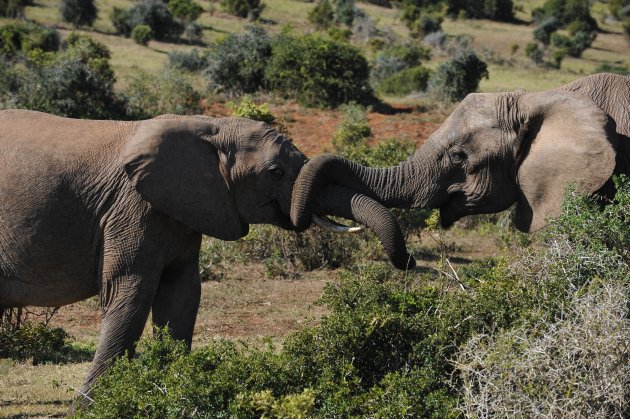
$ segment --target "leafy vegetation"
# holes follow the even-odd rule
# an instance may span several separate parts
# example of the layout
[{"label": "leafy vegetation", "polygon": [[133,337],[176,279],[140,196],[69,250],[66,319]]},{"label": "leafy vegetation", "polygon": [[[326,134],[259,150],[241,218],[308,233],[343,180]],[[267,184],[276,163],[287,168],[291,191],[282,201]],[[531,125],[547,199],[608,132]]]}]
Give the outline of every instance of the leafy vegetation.
[{"label": "leafy vegetation", "polygon": [[140,0],[127,9],[122,9],[114,7],[110,17],[114,26],[119,34],[129,37],[136,26],[141,25],[145,25],[150,27],[156,39],[161,40],[176,39],[184,32],[184,25],[175,19],[168,6],[160,0]]},{"label": "leafy vegetation", "polygon": [[72,23],[75,27],[82,26],[91,26],[96,19],[97,15],[97,9],[92,0],[62,0],[60,7],[61,17],[64,22]]},{"label": "leafy vegetation", "polygon": [[489,74],[487,68],[487,64],[480,59],[473,50],[459,52],[452,60],[440,64],[429,80],[429,90],[440,100],[447,102],[452,102],[461,100],[468,94],[476,91],[482,78],[488,78]]},{"label": "leafy vegetation", "polygon": [[409,276],[392,270],[383,264],[359,265],[355,271],[341,272],[338,282],[328,285],[320,302],[330,311],[318,326],[305,329],[290,336],[281,349],[268,346],[258,349],[222,341],[189,353],[162,333],[153,339],[143,341],[138,359],[119,359],[94,388],[95,404],[80,414],[84,417],[113,417],[143,415],[199,415],[257,417],[262,413],[287,409],[292,415],[386,417],[459,417],[462,413],[528,416],[533,413],[551,415],[559,411],[585,415],[623,416],[628,407],[628,369],[630,329],[628,306],[630,272],[627,231],[630,208],[630,183],[621,179],[615,199],[602,210],[594,199],[568,194],[562,214],[541,237],[543,245],[520,249],[514,257],[480,260],[460,270],[459,274]]},{"label": "leafy vegetation", "polygon": [[266,5],[260,0],[221,0],[221,6],[229,13],[242,18],[247,18],[253,21],[257,20],[264,9]]},{"label": "leafy vegetation", "polygon": [[201,96],[194,88],[188,75],[176,69],[166,66],[162,71],[156,74],[152,74],[139,70],[132,76],[126,91],[128,114],[138,118],[148,118],[163,114],[200,114],[199,103]]},{"label": "leafy vegetation", "polygon": [[207,59],[209,64],[206,70],[210,89],[223,91],[229,94],[252,93],[262,89],[265,85],[265,72],[272,53],[272,41],[265,29],[255,26],[247,26],[244,33],[230,35],[219,41],[211,48]]},{"label": "leafy vegetation", "polygon": [[279,93],[296,99],[301,103],[308,106],[328,106],[333,107],[352,101],[364,101],[371,97],[372,91],[369,85],[369,67],[367,61],[360,51],[353,46],[314,35],[301,35],[282,34],[274,39],[272,56],[265,73],[270,89]]}]

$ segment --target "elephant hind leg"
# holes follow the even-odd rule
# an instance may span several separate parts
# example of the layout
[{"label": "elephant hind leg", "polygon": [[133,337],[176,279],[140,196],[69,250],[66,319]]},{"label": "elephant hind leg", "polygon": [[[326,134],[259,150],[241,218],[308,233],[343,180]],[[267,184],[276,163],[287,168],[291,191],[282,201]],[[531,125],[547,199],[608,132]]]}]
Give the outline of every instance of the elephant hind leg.
[{"label": "elephant hind leg", "polygon": [[155,327],[168,327],[170,333],[175,339],[182,340],[190,347],[192,339],[195,322],[200,300],[201,288],[197,258],[181,267],[167,268],[162,275],[152,309],[152,320]]}]

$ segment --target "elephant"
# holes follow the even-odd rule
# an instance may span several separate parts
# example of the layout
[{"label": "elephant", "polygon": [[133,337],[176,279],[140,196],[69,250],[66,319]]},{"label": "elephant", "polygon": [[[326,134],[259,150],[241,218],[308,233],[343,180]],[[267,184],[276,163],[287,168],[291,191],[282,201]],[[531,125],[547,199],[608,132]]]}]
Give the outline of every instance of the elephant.
[{"label": "elephant", "polygon": [[[95,381],[115,358],[126,352],[132,354],[150,313],[154,326],[167,326],[173,337],[191,344],[201,291],[198,263],[202,234],[224,240],[236,240],[248,234],[249,224],[266,223],[290,230],[295,230],[289,216],[293,185],[307,158],[285,136],[264,123],[236,117],[217,118],[167,115],[144,121],[99,121],[70,119],[27,110],[0,110],[0,307],[41,306],[60,306],[98,295],[102,312],[101,329],[95,356],[80,393],[87,396]],[[379,221],[381,232],[397,231],[397,225],[386,209],[372,199],[338,185],[330,185],[328,194],[322,192],[318,210],[369,223],[374,217],[365,215],[380,211],[386,217]]]},{"label": "elephant", "polygon": [[585,193],[610,197],[614,192],[613,175],[630,174],[630,77],[613,74],[602,73],[584,77],[556,89],[539,92],[474,93],[467,96],[446,120],[414,154],[397,166],[386,168],[368,168],[334,155],[323,155],[310,160],[301,171],[293,191],[291,219],[298,230],[310,226],[314,203],[319,192],[330,183],[342,185],[373,199],[386,207],[439,209],[442,226],[448,227],[465,215],[501,212],[515,204],[514,224],[521,231],[534,232],[544,227],[549,219],[558,215],[566,187],[570,185]]}]

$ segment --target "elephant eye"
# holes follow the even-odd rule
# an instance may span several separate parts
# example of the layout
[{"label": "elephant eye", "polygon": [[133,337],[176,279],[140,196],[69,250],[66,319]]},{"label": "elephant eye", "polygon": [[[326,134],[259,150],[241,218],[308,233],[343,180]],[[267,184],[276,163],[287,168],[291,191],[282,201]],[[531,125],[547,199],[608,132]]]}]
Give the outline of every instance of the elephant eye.
[{"label": "elephant eye", "polygon": [[274,179],[279,179],[282,177],[283,173],[282,169],[275,167],[269,169],[269,172]]},{"label": "elephant eye", "polygon": [[466,160],[467,156],[465,152],[463,151],[452,151],[450,154],[451,161],[455,164],[460,164],[464,162]]}]

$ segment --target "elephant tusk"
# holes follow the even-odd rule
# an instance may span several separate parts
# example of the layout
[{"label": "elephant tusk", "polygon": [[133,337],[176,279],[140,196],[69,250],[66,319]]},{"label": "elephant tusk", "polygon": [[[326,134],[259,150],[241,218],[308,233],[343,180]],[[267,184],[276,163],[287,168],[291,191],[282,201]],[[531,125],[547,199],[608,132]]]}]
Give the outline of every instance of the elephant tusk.
[{"label": "elephant tusk", "polygon": [[351,227],[340,224],[335,222],[327,217],[319,216],[314,214],[312,218],[315,223],[319,226],[327,230],[332,231],[338,233],[354,233],[363,231],[363,227]]}]

